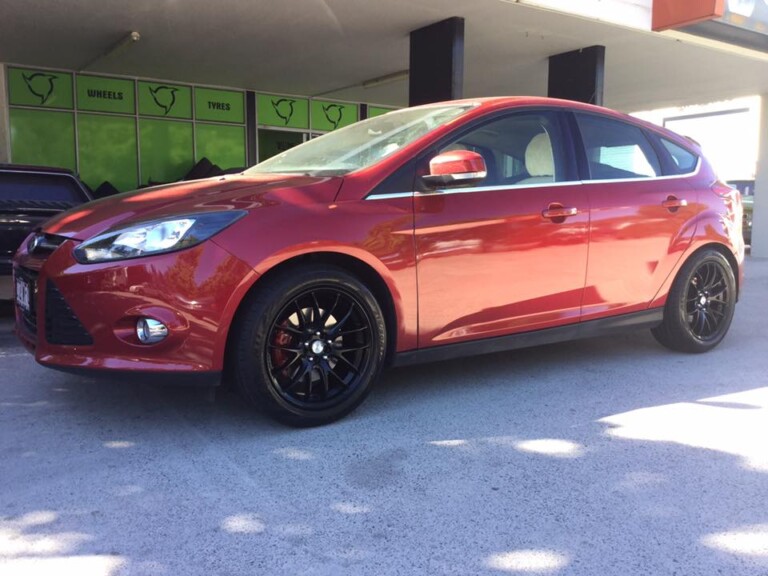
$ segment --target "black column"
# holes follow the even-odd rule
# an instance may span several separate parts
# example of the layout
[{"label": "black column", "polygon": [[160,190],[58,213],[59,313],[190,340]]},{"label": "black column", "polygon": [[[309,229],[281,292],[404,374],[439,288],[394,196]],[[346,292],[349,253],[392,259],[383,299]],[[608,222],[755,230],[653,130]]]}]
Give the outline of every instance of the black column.
[{"label": "black column", "polygon": [[246,163],[248,167],[255,165],[257,161],[257,129],[256,106],[256,94],[252,91],[246,91],[246,145],[247,159]]},{"label": "black column", "polygon": [[453,17],[410,32],[410,41],[409,106],[462,98],[463,86],[464,19],[459,17]]},{"label": "black column", "polygon": [[549,57],[549,68],[548,95],[551,97],[567,99],[599,105],[603,104],[605,47],[598,45],[560,54]]}]

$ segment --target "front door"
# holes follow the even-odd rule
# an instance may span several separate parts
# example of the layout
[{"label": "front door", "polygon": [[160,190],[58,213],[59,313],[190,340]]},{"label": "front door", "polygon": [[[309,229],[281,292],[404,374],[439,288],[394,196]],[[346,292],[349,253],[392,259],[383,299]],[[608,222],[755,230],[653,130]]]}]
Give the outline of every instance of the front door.
[{"label": "front door", "polygon": [[488,170],[487,179],[470,188],[449,188],[415,194],[415,219],[419,306],[419,346],[423,348],[465,340],[497,336],[578,322],[585,280],[588,246],[589,205],[582,186],[575,178],[563,146],[563,137],[556,112],[518,112],[493,120],[462,135],[440,150],[470,149],[484,156]]}]

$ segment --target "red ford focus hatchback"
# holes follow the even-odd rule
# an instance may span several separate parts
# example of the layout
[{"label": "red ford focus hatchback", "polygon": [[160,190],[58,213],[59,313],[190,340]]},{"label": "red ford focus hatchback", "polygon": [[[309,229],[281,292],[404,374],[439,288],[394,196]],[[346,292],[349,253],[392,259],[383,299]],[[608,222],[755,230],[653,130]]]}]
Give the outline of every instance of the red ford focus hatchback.
[{"label": "red ford focus hatchback", "polygon": [[383,366],[503,350],[634,328],[648,328],[667,348],[700,353],[718,345],[730,326],[741,283],[744,250],[740,196],[718,179],[695,144],[670,132],[601,108],[544,98],[497,98],[443,103],[395,111],[312,140],[237,175],[146,189],[92,202],[56,217],[25,241],[14,262],[17,334],[42,365],[112,375],[127,372],[139,380],[151,374],[191,383],[214,384],[229,373],[249,400],[283,422],[304,426],[334,421],[362,403]]}]

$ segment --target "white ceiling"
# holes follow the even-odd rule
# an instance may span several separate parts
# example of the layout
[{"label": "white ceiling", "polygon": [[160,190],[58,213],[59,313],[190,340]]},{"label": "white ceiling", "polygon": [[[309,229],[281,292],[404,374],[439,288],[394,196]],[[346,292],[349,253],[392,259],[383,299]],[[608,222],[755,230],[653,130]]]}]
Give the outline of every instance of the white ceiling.
[{"label": "white ceiling", "polygon": [[77,70],[98,57],[135,29],[142,39],[124,51],[99,61],[90,71],[241,88],[298,95],[315,95],[347,86],[358,86],[333,92],[326,97],[395,105],[407,105],[407,80],[365,90],[359,85],[366,80],[408,68],[409,31],[451,16],[465,17],[465,97],[511,94],[546,95],[547,56],[595,44],[606,45],[605,105],[628,111],[680,104],[699,103],[768,91],[768,58],[728,52],[665,36],[582,19],[498,0],[210,0],[133,0],[109,2],[102,0],[0,0],[0,62]]}]

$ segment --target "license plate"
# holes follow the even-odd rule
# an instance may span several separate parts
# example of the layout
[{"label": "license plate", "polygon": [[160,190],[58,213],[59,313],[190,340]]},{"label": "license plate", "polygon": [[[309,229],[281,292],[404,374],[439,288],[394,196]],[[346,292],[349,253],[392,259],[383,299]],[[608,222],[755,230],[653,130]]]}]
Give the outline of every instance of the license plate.
[{"label": "license plate", "polygon": [[16,304],[23,310],[29,312],[30,310],[30,285],[23,279],[17,277],[15,281],[16,295]]}]

